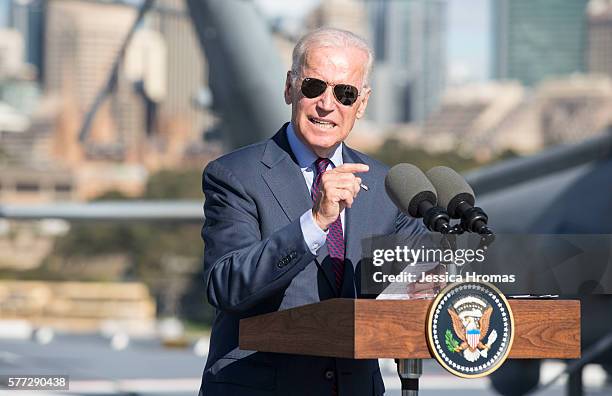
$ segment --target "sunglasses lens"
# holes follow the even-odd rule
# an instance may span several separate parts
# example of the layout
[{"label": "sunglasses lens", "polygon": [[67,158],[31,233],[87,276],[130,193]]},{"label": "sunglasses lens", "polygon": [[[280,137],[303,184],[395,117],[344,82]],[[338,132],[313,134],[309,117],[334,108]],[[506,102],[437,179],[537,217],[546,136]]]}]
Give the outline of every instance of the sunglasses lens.
[{"label": "sunglasses lens", "polygon": [[320,96],[324,92],[328,85],[323,81],[318,79],[312,78],[305,78],[302,83],[301,90],[304,96],[311,99]]},{"label": "sunglasses lens", "polygon": [[358,95],[358,91],[356,87],[350,85],[344,84],[339,84],[334,87],[334,93],[338,101],[342,104],[346,106],[352,105],[357,99]]},{"label": "sunglasses lens", "polygon": [[[351,106],[357,100],[358,94],[358,89],[352,85],[344,84],[339,84],[334,86],[333,91],[336,98],[340,103],[346,106]],[[327,88],[327,82],[314,78],[305,78],[302,83],[301,90],[304,96],[311,99],[320,96]]]}]

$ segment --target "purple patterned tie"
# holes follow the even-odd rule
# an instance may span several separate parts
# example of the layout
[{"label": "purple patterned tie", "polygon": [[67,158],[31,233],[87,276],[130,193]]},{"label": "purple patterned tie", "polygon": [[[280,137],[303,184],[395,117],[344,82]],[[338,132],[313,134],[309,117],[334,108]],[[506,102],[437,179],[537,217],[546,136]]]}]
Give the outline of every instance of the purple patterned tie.
[{"label": "purple patterned tie", "polygon": [[[338,217],[329,227],[327,238],[327,245],[332,264],[332,266],[335,276],[336,287],[339,292],[343,281],[344,267],[345,245],[343,234],[341,218],[339,215]],[[313,182],[311,193],[312,200],[315,201],[318,193],[321,179],[323,174],[331,163],[330,159],[324,158],[320,158],[315,161],[316,172],[316,176]]]}]

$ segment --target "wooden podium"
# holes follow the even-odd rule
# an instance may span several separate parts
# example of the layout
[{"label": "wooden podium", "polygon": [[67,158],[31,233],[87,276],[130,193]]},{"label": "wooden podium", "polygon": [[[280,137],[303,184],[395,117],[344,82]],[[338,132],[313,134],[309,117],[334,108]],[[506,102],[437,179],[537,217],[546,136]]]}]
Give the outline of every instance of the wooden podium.
[{"label": "wooden podium", "polygon": [[[356,299],[332,299],[321,302],[240,320],[240,349],[257,351],[358,359],[373,358],[420,359],[432,357],[426,341],[426,319],[431,300],[378,300]],[[515,328],[514,342],[508,358],[547,358],[570,359],[580,357],[580,302],[576,300],[536,299],[515,299],[509,298],[514,317]],[[398,362],[398,373],[403,376]]]}]

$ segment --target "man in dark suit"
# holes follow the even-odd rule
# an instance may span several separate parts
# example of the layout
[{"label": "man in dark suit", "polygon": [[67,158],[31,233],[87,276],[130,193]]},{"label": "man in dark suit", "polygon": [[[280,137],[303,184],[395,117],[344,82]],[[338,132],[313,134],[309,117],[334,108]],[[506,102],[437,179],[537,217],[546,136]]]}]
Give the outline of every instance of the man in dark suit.
[{"label": "man in dark suit", "polygon": [[333,29],[321,29],[306,35],[294,48],[292,70],[288,72],[284,94],[286,103],[292,106],[291,122],[285,125],[269,140],[240,149],[211,162],[204,171],[205,221],[202,233],[205,244],[204,266],[207,298],[216,309],[208,358],[199,395],[383,395],[384,387],[377,360],[358,360],[266,353],[238,349],[239,320],[246,317],[286,309],[336,297],[360,298],[358,275],[361,256],[361,239],[374,235],[403,233],[417,244],[426,232],[421,224],[398,211],[386,195],[384,185],[386,166],[342,144],[358,119],[364,115],[370,93],[367,79],[372,63],[372,52],[362,39],[349,32]]}]

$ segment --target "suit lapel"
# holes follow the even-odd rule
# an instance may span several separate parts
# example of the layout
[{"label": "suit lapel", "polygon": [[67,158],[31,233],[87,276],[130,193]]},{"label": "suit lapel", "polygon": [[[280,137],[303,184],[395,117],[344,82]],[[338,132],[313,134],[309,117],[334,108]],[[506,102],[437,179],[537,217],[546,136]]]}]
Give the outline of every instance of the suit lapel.
[{"label": "suit lapel", "polygon": [[[286,136],[286,123],[267,144],[261,161],[269,168],[262,173],[264,181],[279,204],[289,221],[293,221],[298,218],[305,212],[312,207],[312,201],[301,170],[291,151]],[[316,264],[324,273],[330,288],[335,292],[335,278],[330,260],[325,260],[329,254],[326,244],[317,253]]]},{"label": "suit lapel", "polygon": [[312,203],[300,169],[288,156],[287,159],[282,161],[276,166],[263,173],[262,177],[289,220],[292,221],[301,216],[307,209],[312,208]]},{"label": "suit lapel", "polygon": [[302,215],[307,209],[312,207],[312,204],[305,181],[300,168],[294,159],[288,144],[285,131],[286,125],[272,138],[268,141],[262,157],[262,162],[269,168],[262,173],[262,177],[289,220],[292,221]]}]

